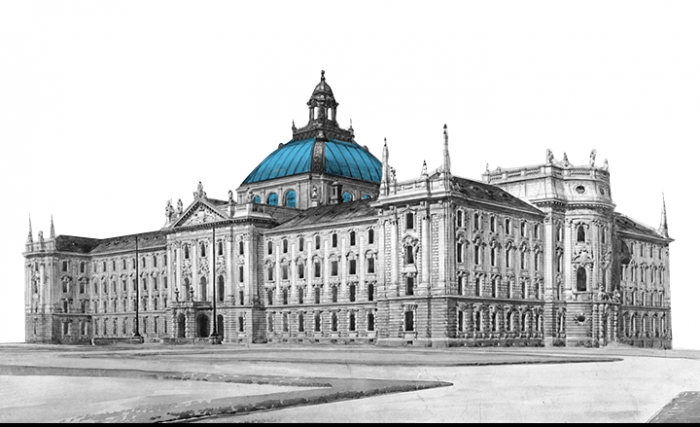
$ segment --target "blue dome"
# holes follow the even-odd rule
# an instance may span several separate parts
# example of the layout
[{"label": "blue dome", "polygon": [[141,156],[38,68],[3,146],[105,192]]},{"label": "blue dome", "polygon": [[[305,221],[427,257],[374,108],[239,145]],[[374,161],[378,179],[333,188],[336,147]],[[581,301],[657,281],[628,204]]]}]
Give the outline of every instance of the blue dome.
[{"label": "blue dome", "polygon": [[[381,162],[365,149],[353,142],[346,142],[332,139],[325,142],[312,138],[300,140],[293,140],[283,145],[271,154],[252,171],[242,184],[248,184],[258,182],[315,171],[323,171],[328,174],[378,183],[381,181],[382,173]],[[324,146],[325,159],[314,159],[313,153],[316,144]]]}]

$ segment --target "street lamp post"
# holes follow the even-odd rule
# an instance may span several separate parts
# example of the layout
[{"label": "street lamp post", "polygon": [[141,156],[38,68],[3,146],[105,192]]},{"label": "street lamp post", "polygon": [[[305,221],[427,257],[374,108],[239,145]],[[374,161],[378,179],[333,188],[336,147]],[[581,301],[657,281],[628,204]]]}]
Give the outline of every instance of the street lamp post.
[{"label": "street lamp post", "polygon": [[212,306],[213,310],[212,323],[212,331],[209,340],[211,345],[221,344],[221,341],[218,335],[217,326],[218,320],[217,322],[216,301],[217,297],[216,292],[216,245],[215,230],[215,226],[213,223],[212,228],[212,284],[213,288],[212,297]]},{"label": "street lamp post", "polygon": [[141,337],[139,330],[139,275],[138,248],[138,234],[135,237],[135,263],[136,269],[135,288],[136,292],[135,311],[135,327],[133,337],[140,339]]}]

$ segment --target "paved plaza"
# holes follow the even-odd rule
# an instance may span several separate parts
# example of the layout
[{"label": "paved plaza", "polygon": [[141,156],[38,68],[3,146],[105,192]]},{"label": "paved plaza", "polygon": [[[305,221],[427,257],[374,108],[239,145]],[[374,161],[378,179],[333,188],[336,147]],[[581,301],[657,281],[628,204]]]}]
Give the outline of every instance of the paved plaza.
[{"label": "paved plaza", "polygon": [[621,347],[597,349],[573,348],[475,348],[426,349],[382,348],[367,346],[203,346],[129,345],[106,347],[0,344],[0,422],[68,421],[73,422],[141,422],[170,421],[211,422],[578,422],[637,422],[697,419],[700,384],[700,352],[674,350],[666,351]]}]

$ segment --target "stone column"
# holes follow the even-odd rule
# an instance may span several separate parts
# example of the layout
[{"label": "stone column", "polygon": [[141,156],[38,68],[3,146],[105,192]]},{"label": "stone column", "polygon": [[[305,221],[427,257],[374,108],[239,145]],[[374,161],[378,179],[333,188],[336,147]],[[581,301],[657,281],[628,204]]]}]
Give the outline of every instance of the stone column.
[{"label": "stone column", "polygon": [[322,243],[323,253],[323,270],[322,274],[323,278],[323,287],[321,293],[321,302],[323,303],[328,302],[329,289],[330,277],[330,271],[329,248],[329,239],[325,239]]},{"label": "stone column", "polygon": [[[224,254],[226,273],[225,277],[226,277],[225,287],[228,291],[228,301],[224,300],[225,304],[234,304],[236,297],[234,282],[235,275],[234,270],[234,261],[233,256],[235,244],[229,230],[227,230],[227,235],[224,242]],[[233,331],[227,329],[224,336],[228,339]],[[227,316],[226,320],[228,320]]]},{"label": "stone column", "polygon": [[423,214],[421,228],[421,250],[422,254],[421,282],[426,289],[430,289],[430,259],[431,253],[430,230],[431,223],[427,207]]},{"label": "stone column", "polygon": [[564,295],[565,299],[572,295],[572,267],[571,263],[572,259],[573,243],[573,234],[575,231],[575,227],[572,227],[571,221],[568,217],[564,223],[564,243],[563,266],[563,275]]},{"label": "stone column", "polygon": [[391,292],[392,296],[399,296],[399,254],[398,221],[395,215],[391,220],[390,218],[391,226],[391,283],[392,287]]},{"label": "stone column", "polygon": [[340,280],[339,299],[338,297],[339,302],[346,300],[346,279],[348,271],[347,267],[348,259],[346,256],[347,252],[346,239],[347,238],[343,237],[340,240],[340,244],[341,252],[338,263],[340,263],[339,268]]},{"label": "stone column", "polygon": [[365,254],[366,248],[365,244],[366,234],[360,235],[358,232],[357,236],[359,248],[359,253],[357,259],[357,263],[359,282],[356,289],[356,301],[359,300],[361,295],[366,297],[366,288],[365,279],[366,265]]}]

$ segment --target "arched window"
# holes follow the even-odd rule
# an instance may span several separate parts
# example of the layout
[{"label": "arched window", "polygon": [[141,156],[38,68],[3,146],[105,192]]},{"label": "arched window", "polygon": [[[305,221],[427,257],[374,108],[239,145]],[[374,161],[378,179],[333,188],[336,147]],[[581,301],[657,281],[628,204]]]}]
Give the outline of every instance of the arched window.
[{"label": "arched window", "polygon": [[457,324],[458,330],[459,332],[463,332],[464,318],[464,312],[461,310],[459,310],[458,313],[458,319]]},{"label": "arched window", "polygon": [[298,278],[303,279],[304,277],[304,273],[305,267],[304,269],[304,264],[300,262],[297,266],[298,274]]},{"label": "arched window", "polygon": [[477,245],[475,245],[474,248],[474,264],[479,265],[480,263],[480,254],[481,248]]},{"label": "arched window", "polygon": [[512,264],[512,259],[511,261],[512,255],[512,248],[511,250],[510,248],[506,250],[506,268],[511,268]]},{"label": "arched window", "polygon": [[584,226],[582,225],[581,224],[578,228],[577,233],[577,242],[585,242],[586,239]]},{"label": "arched window", "polygon": [[287,207],[294,208],[296,208],[297,200],[296,196],[296,192],[293,190],[289,190],[286,195],[286,199],[285,203]]},{"label": "arched window", "polygon": [[540,227],[537,223],[534,227],[534,237],[535,239],[539,239],[540,237]]},{"label": "arched window", "polygon": [[207,281],[206,277],[202,276],[200,279],[200,294],[202,302],[207,300]]},{"label": "arched window", "polygon": [[225,290],[224,281],[224,277],[223,275],[219,275],[217,279],[218,283],[217,284],[217,297],[219,302],[223,302],[224,300],[224,294]]},{"label": "arched window", "polygon": [[406,214],[406,229],[413,229],[414,227],[414,214],[410,212]]},{"label": "arched window", "polygon": [[562,241],[562,238],[563,230],[561,226],[558,226],[557,228],[557,232],[556,237],[557,235],[557,240],[558,242]]},{"label": "arched window", "polygon": [[332,312],[331,317],[331,331],[333,332],[337,332],[338,330],[338,318],[336,313],[334,312]]},{"label": "arched window", "polygon": [[273,206],[277,206],[278,204],[278,195],[275,193],[271,193],[268,197],[267,204]]},{"label": "arched window", "polygon": [[364,194],[363,196],[363,200],[364,199],[366,200],[371,198],[372,197],[368,194]]},{"label": "arched window", "polygon": [[321,239],[319,235],[316,235],[315,238],[315,249],[318,250],[320,249],[321,245]]},{"label": "arched window", "polygon": [[475,296],[481,296],[481,279],[478,277],[476,277],[475,280]]},{"label": "arched window", "polygon": [[497,256],[497,251],[495,247],[491,247],[490,252],[490,256],[491,266],[496,266]]},{"label": "arched window", "polygon": [[585,268],[581,267],[580,266],[577,270],[576,279],[577,287],[577,291],[581,292],[585,292],[587,289],[587,274]]},{"label": "arched window", "polygon": [[257,194],[254,198],[254,203],[258,204],[261,203],[261,199],[259,195],[258,197]]},{"label": "arched window", "polygon": [[321,320],[320,313],[318,312],[316,312],[314,316],[314,326],[315,332],[320,332],[321,330]]},{"label": "arched window", "polygon": [[367,331],[374,331],[374,314],[372,313],[368,313],[367,318]]},{"label": "arched window", "polygon": [[482,330],[482,319],[481,312],[477,310],[474,314],[474,327],[476,332],[481,332]]},{"label": "arched window", "polygon": [[353,200],[352,194],[348,192],[344,192],[342,198],[344,203],[347,202],[349,202]]}]

